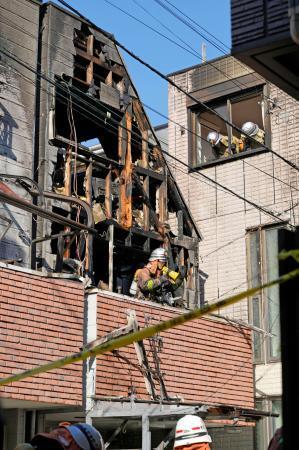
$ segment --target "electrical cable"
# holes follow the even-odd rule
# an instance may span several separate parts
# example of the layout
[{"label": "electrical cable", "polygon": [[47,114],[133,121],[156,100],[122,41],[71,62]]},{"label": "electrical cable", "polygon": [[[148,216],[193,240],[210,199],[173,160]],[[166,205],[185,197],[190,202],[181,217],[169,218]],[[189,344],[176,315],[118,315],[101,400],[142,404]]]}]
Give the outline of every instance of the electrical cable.
[{"label": "electrical cable", "polygon": [[[174,35],[180,40],[184,43],[194,52],[195,52],[195,56],[201,58],[201,55],[194,50],[191,46],[174,33],[160,21],[141,5],[139,4],[140,7],[153,17]],[[237,82],[240,84],[236,84],[235,80],[230,78],[226,73],[222,71],[216,66],[214,66],[212,62],[207,61],[205,64],[210,65],[225,76],[229,80],[238,87],[244,87],[246,90],[248,87],[245,83]],[[18,26],[18,24],[14,22],[7,18],[6,19],[6,23],[11,23],[15,29],[17,29],[30,36],[36,39],[36,36],[30,33],[23,28]],[[261,96],[268,99],[272,103],[280,109],[282,110],[282,106],[278,105],[276,101],[267,96],[263,93],[261,93]],[[66,59],[73,64],[73,59],[69,57],[69,52],[64,51],[61,47],[60,52],[64,53]],[[49,42],[42,42],[42,45],[55,48],[57,47]],[[76,61],[76,66],[84,70],[87,69]],[[107,45],[111,48],[113,48],[108,42]],[[255,77],[259,82],[260,80],[256,76]],[[241,66],[246,68],[245,64]],[[136,3],[137,0],[132,0]],[[251,73],[254,75],[254,72]],[[237,59],[237,61],[241,64]],[[125,11],[122,12],[126,13]]]},{"label": "electrical cable", "polygon": [[[246,133],[241,129],[237,126],[229,121],[224,117],[212,108],[207,105],[203,102],[199,100],[183,88],[177,84],[169,77],[165,75],[153,66],[145,61],[141,58],[135,54],[111,35],[101,30],[104,34],[112,40],[118,47],[122,49],[134,59],[139,62],[161,78],[177,89],[185,95],[194,102],[199,105],[205,110],[215,115],[225,123],[231,127],[235,130],[247,137],[251,142],[255,142],[259,144],[259,146],[264,148],[269,151],[282,160],[291,167],[298,171],[299,171],[299,166],[287,159],[264,144],[256,141],[253,137]],[[90,24],[94,29],[99,29],[99,27],[72,7],[64,0],[56,0],[60,3],[67,7],[78,15]]]},{"label": "electrical cable", "polygon": [[[203,62],[203,59],[200,54],[196,51],[188,44],[183,41],[187,47],[191,48],[191,50],[183,46],[177,42],[167,36],[156,29],[152,27],[136,17],[114,4],[109,0],[103,0],[108,4],[115,8],[134,20],[140,23],[147,28],[148,28],[155,33],[161,36],[178,47],[184,50],[193,56],[202,60]],[[211,62],[207,63],[238,87],[239,89],[243,87],[247,88],[247,86],[230,78],[227,74],[220,69]],[[137,5],[153,17],[142,5]],[[163,27],[169,30],[164,24]],[[171,30],[169,31],[176,36]],[[136,4],[136,0],[132,0],[135,2]],[[178,39],[182,41],[180,37]]]},{"label": "electrical cable", "polygon": [[[179,124],[165,115],[161,113],[155,109],[141,102],[146,108],[165,118],[169,121],[174,123],[187,131],[207,142],[209,142],[207,140],[200,136],[192,130],[189,129],[180,124]],[[278,178],[273,175],[273,179],[275,179],[286,185],[291,187],[292,189],[297,190],[295,187],[290,185],[282,180]],[[254,166],[251,167],[253,167],[257,170],[266,174],[270,177],[272,175],[268,174],[261,169],[258,168]],[[55,46],[49,43],[48,43],[44,45],[55,47]],[[139,5],[140,7],[146,11],[148,11],[141,5]],[[207,125],[206,127],[212,130],[214,129],[212,128]],[[28,33],[27,34],[33,36],[31,37],[35,38],[35,36]],[[80,65],[79,66],[84,69],[85,69],[85,67]],[[251,166],[252,165],[246,162],[246,164]],[[133,0],[134,2],[138,4],[136,0]],[[16,25],[18,24],[14,24],[14,26]],[[68,56],[68,52],[66,55]],[[72,61],[71,59],[68,60]]]},{"label": "electrical cable", "polygon": [[[218,44],[212,42],[212,41],[197,30],[189,23],[184,19],[170,9],[170,8],[163,4],[161,0],[153,0],[172,15],[201,37],[207,41],[224,55],[226,56],[230,51],[230,47],[229,47],[215,36],[187,15],[168,0],[163,0],[167,3],[174,9],[176,10],[183,16],[214,39],[224,46],[223,50]],[[247,66],[235,58],[235,60],[239,65],[241,67],[247,69]],[[276,104],[275,100],[263,94],[263,96],[273,103]],[[256,80],[260,81],[260,80],[253,71],[252,74]],[[211,64],[208,61],[207,64]]]},{"label": "electrical cable", "polygon": [[[268,210],[246,198],[237,193],[231,189],[214,180],[201,172],[199,173],[194,171],[192,167],[165,151],[165,150],[161,149],[161,152],[187,168],[192,172],[196,174],[196,176],[200,176],[211,182],[213,184],[220,187],[232,195],[236,196],[236,197],[245,202],[276,219],[282,220],[276,216],[273,212]],[[26,63],[13,56],[2,49],[0,49],[0,53],[4,54],[25,67],[29,70],[36,73],[44,79],[50,83],[55,86],[56,82],[48,78],[48,77],[32,68]],[[148,144],[153,145],[149,141],[138,135],[141,140],[146,141]],[[125,129],[127,129],[121,123],[117,125]],[[80,97],[79,99],[81,102],[82,100]],[[82,94],[82,91],[79,92]]]},{"label": "electrical cable", "polygon": [[[197,34],[208,42],[222,53],[225,51],[227,54],[227,51],[226,51],[217,44],[215,43],[209,38],[202,33],[200,32],[193,26],[184,19],[182,18],[169,7],[159,0],[153,0],[157,3],[164,9],[183,23]],[[207,34],[211,35],[211,33],[210,33],[202,27],[201,27]],[[166,2],[169,3],[171,2]]]}]

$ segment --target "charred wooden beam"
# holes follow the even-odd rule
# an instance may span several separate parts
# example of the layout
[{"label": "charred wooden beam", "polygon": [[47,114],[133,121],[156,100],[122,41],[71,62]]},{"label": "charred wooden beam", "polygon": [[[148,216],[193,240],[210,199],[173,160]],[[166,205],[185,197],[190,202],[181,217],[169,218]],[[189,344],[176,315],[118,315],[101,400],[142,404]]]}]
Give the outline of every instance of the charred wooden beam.
[{"label": "charred wooden beam", "polygon": [[133,112],[135,116],[139,127],[142,132],[147,131],[151,128],[150,127],[147,119],[144,113],[143,109],[139,100],[137,99],[133,99]]},{"label": "charred wooden beam", "polygon": [[143,197],[145,204],[148,206],[149,210],[150,220],[151,222],[155,227],[160,235],[164,238],[165,234],[164,226],[163,225],[160,221],[156,213],[151,204],[150,200],[141,183],[141,182],[136,174],[133,174],[136,185]]},{"label": "charred wooden beam", "polygon": [[168,179],[168,184],[169,196],[175,205],[177,209],[177,210],[181,210],[183,213],[185,224],[191,236],[195,233],[199,239],[203,239],[200,233],[197,228],[196,224],[192,217],[190,212],[185,203],[181,195],[178,187],[173,177],[172,176],[168,176],[167,181]]},{"label": "charred wooden beam", "polygon": [[126,113],[127,142],[127,145],[125,157],[125,166],[121,172],[120,179],[120,223],[124,228],[128,228],[132,227],[132,172],[133,174],[132,167],[131,140],[132,119],[129,113]]},{"label": "charred wooden beam", "polygon": [[[142,131],[142,164],[143,168],[147,170],[148,168],[148,132],[149,131],[146,130]],[[150,220],[149,207],[145,202],[143,205],[143,215],[144,223],[143,223],[145,232],[146,231],[148,231],[150,226]],[[149,197],[149,184],[150,182],[148,174],[144,179],[143,186],[144,191],[147,197]]]},{"label": "charred wooden beam", "polygon": [[126,75],[124,67],[118,64],[110,65],[103,61],[99,58],[93,55],[88,54],[88,53],[81,49],[77,48],[76,49],[76,54],[81,57],[99,66],[108,71],[110,71],[120,77],[124,77]]},{"label": "charred wooden beam", "polygon": [[[92,161],[91,158],[86,168],[85,183],[85,191],[86,201],[90,207],[91,209],[92,205],[92,176],[93,168]],[[86,237],[85,254],[85,269],[88,274],[92,274],[93,251],[92,244],[92,238],[90,235]]]},{"label": "charred wooden beam", "polygon": [[93,68],[93,58],[92,60],[93,55],[94,39],[94,34],[93,36],[92,34],[88,36],[87,41],[87,55],[90,57],[89,62],[86,73],[86,82],[90,85],[92,82],[94,77]]},{"label": "charred wooden beam", "polygon": [[135,166],[134,169],[135,172],[141,175],[148,176],[155,179],[159,181],[163,181],[165,178],[165,177],[162,173],[153,171],[151,169],[140,166]]},{"label": "charred wooden beam", "polygon": [[111,171],[110,169],[105,179],[105,209],[107,219],[112,217],[112,190],[111,175]]}]

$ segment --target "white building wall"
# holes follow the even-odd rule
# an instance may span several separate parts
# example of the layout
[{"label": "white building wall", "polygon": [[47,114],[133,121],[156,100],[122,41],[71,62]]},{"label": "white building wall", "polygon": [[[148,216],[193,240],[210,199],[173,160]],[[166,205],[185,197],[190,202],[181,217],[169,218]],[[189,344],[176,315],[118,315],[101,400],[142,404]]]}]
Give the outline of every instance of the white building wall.
[{"label": "white building wall", "polygon": [[[170,159],[170,165],[200,230],[204,236],[199,245],[200,269],[205,276],[204,299],[207,303],[247,289],[246,229],[278,222],[280,218],[295,226],[299,224],[298,191],[298,172],[270,152],[268,152],[202,169],[196,172],[188,173],[188,169]],[[271,124],[271,147],[277,153],[298,165],[299,161],[298,143],[299,139],[299,102],[271,84],[269,97],[277,104],[270,103],[268,111]],[[173,86],[169,86],[169,152],[184,163],[188,163],[188,133],[172,122],[173,121],[188,128],[186,96]],[[207,64],[171,76],[174,82],[195,95],[199,95],[198,90],[218,83],[221,92],[221,82],[228,80],[217,70]],[[280,363],[256,366],[256,377],[258,389],[270,396],[281,395],[281,368]],[[250,69],[237,67],[239,63],[231,57],[212,63],[232,77],[253,73]],[[205,179],[205,175],[229,188],[241,196],[276,214],[278,219],[273,218],[244,201],[226,192]],[[220,312],[239,319],[248,320],[247,299]],[[203,91],[203,102],[207,91]]]},{"label": "white building wall", "polygon": [[[245,232],[247,228],[273,223],[279,221],[264,213],[242,200],[224,191],[204,178],[206,176],[229,188],[241,196],[271,211],[282,219],[298,224],[298,206],[284,213],[286,209],[292,208],[298,201],[298,172],[269,152],[203,169],[196,173],[188,174],[188,169],[177,162],[170,160],[170,165],[194,217],[203,235],[203,239],[199,246],[200,254],[200,269],[208,276],[205,285],[205,301],[212,302],[229,294],[244,290],[247,285],[247,270]],[[299,159],[295,152],[299,131],[299,109],[298,102],[274,86],[270,86],[270,97],[277,100],[278,106],[271,111],[272,149],[284,157],[298,163]],[[172,122],[169,122],[169,152],[184,163],[188,163],[188,133]],[[186,100],[186,96],[174,87],[169,85],[169,118],[188,129]],[[175,82],[195,95],[195,89],[199,84],[198,80],[205,77],[193,74],[201,68],[172,76]],[[232,307],[227,311],[236,317],[247,320],[246,301]],[[191,84],[191,79],[197,80],[195,86]],[[293,189],[281,182],[293,185]],[[222,69],[227,65],[221,61]],[[283,181],[274,180],[272,175]],[[213,69],[209,68],[208,73]]]}]

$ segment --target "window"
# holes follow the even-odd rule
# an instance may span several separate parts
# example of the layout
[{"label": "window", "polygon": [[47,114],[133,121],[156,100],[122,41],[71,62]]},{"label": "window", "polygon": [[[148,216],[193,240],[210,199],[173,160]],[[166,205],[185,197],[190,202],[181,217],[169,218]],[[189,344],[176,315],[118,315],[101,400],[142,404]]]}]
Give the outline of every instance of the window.
[{"label": "window", "polygon": [[256,424],[255,431],[255,450],[263,450],[268,447],[268,445],[276,430],[282,426],[282,401],[281,397],[266,397],[268,398],[260,399],[256,400],[256,409],[270,412],[279,416],[275,417],[267,417],[261,420]]},{"label": "window", "polygon": [[[266,103],[264,93],[265,88],[261,86],[246,92],[235,94],[215,102],[210,102],[209,106],[225,119],[223,120],[212,113],[201,109],[189,109],[189,128],[191,129],[189,145],[191,149],[190,152],[191,165],[194,167],[211,165],[217,162],[225,162],[240,157],[248,156],[252,153],[258,151],[266,150],[257,143],[251,141],[227,124],[225,120],[236,125],[239,129],[247,122],[251,122],[257,126],[255,131],[258,133],[252,137],[260,142],[269,144],[268,139],[269,124],[265,117],[265,111]],[[212,145],[209,141],[209,133],[216,132],[220,140]]]},{"label": "window", "polygon": [[[254,296],[251,300],[249,308],[251,323],[256,327],[266,331],[269,335],[264,335],[258,331],[253,331],[253,350],[254,362],[258,363],[262,362],[279,360],[280,356],[280,331],[279,308],[279,287],[275,285]],[[248,281],[250,287],[254,287],[272,280],[278,278],[279,274],[278,253],[278,228],[268,228],[266,229],[260,229],[248,233],[247,247],[248,261]]]}]

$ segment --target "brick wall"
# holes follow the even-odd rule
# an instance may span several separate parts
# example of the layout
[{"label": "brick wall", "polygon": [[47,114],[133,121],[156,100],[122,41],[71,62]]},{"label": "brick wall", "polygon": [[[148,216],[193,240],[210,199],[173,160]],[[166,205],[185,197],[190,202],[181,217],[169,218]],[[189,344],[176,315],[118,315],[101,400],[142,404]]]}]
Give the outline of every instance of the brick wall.
[{"label": "brick wall", "polygon": [[[78,351],[83,342],[83,313],[84,299],[82,285],[76,282],[67,280],[51,279],[28,272],[18,271],[0,267],[0,289],[1,293],[0,312],[1,317],[0,328],[0,378],[5,377],[62,357],[68,354]],[[35,377],[0,388],[1,397],[39,402],[70,405],[80,405],[82,392],[82,363],[76,363],[65,368],[48,372]]]},{"label": "brick wall", "polygon": [[[159,355],[161,359],[161,369],[165,376],[165,383],[169,395],[182,397],[186,401],[196,401],[206,403],[214,403],[229,404],[245,407],[253,407],[253,384],[251,356],[251,335],[248,329],[234,327],[228,324],[214,319],[202,318],[168,331],[161,334],[163,341],[163,350]],[[119,351],[121,356],[128,357],[132,365],[112,354],[103,355],[97,358],[97,372],[96,395],[101,396],[127,396],[133,384],[138,398],[149,399],[142,374],[133,365],[138,363],[133,345]],[[98,295],[98,335],[101,336],[126,324],[126,313],[128,309],[135,309],[139,324],[143,328],[146,317],[151,317],[151,324],[170,318],[181,312],[179,310],[126,298],[115,295],[107,296]],[[149,345],[147,339],[144,343],[149,354]]]}]

